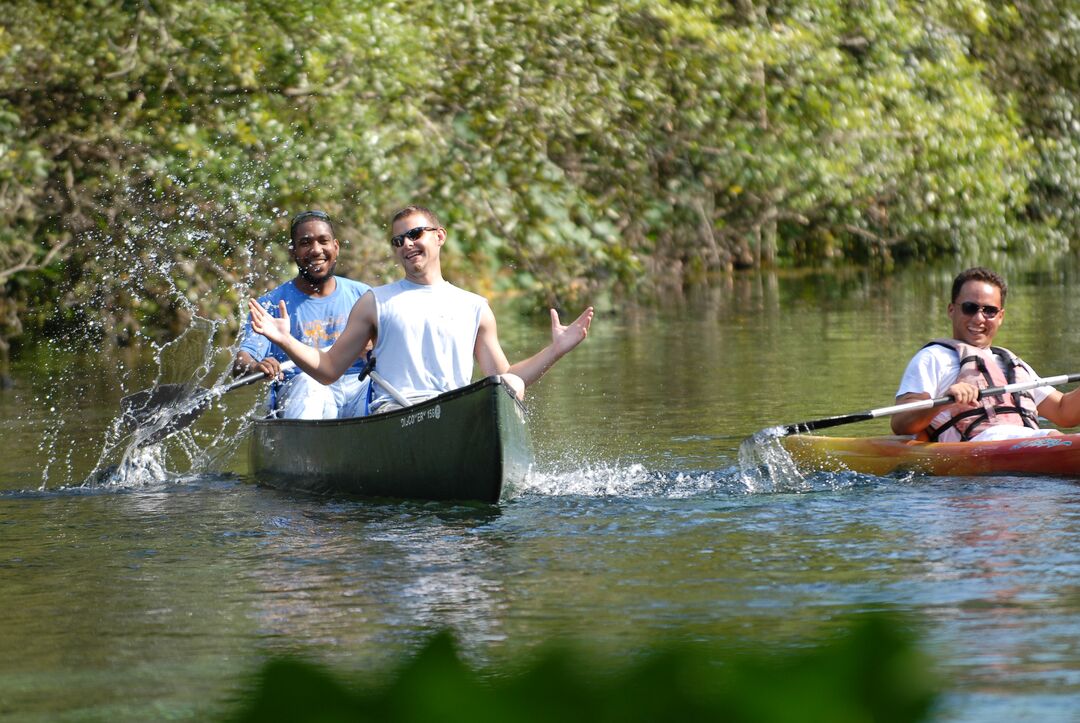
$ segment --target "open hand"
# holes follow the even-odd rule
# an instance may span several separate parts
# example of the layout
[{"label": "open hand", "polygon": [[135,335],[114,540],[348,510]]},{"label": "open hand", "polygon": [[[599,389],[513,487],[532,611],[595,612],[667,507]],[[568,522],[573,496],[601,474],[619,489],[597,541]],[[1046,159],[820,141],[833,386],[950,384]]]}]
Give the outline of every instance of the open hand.
[{"label": "open hand", "polygon": [[272,342],[279,345],[287,339],[291,337],[289,317],[285,302],[280,300],[278,307],[279,316],[275,319],[256,299],[249,299],[249,310],[251,317],[252,330],[264,336]]},{"label": "open hand", "polygon": [[570,351],[583,341],[586,337],[594,315],[594,310],[591,306],[585,309],[582,313],[574,322],[567,326],[562,325],[558,312],[554,309],[550,310],[552,333],[552,345],[560,356]]}]

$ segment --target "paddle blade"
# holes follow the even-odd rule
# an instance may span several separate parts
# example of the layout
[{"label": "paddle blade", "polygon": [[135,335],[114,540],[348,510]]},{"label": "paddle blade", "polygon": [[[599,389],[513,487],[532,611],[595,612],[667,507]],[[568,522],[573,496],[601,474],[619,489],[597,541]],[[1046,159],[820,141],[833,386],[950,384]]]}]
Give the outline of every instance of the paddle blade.
[{"label": "paddle blade", "polygon": [[126,427],[132,427],[139,426],[146,423],[163,409],[171,406],[184,397],[190,395],[194,387],[186,384],[169,384],[141,391],[123,398],[120,403],[121,412]]},{"label": "paddle blade", "polygon": [[141,440],[141,444],[154,444],[189,426],[207,409],[214,396],[210,390],[185,384],[170,384],[138,392],[123,398],[120,405],[123,427],[128,430],[145,430],[145,437]]}]

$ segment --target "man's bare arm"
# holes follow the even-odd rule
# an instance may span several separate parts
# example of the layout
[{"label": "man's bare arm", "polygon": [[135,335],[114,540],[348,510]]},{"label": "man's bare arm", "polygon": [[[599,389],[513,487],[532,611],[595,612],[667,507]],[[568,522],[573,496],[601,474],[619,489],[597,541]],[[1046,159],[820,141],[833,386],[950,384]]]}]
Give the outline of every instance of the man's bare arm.
[{"label": "man's bare arm", "polygon": [[[922,432],[930,424],[934,417],[942,411],[942,407],[926,409],[920,409],[893,415],[890,420],[892,431],[899,435],[916,435]],[[952,396],[956,401],[952,404],[962,411],[974,408],[978,402],[979,389],[973,385],[961,381],[949,387],[946,391],[946,396]],[[932,399],[929,393],[907,393],[896,398],[896,404],[901,404],[923,400]]]},{"label": "man's bare arm", "polygon": [[1044,400],[1037,407],[1039,414],[1059,427],[1070,428],[1080,425],[1080,387],[1067,393],[1063,393],[1053,388]]},{"label": "man's bare arm", "polygon": [[521,378],[527,386],[536,382],[561,358],[579,345],[587,336],[594,314],[593,308],[589,307],[573,322],[567,326],[562,325],[557,311],[551,308],[552,343],[532,356],[510,366],[509,371]]}]

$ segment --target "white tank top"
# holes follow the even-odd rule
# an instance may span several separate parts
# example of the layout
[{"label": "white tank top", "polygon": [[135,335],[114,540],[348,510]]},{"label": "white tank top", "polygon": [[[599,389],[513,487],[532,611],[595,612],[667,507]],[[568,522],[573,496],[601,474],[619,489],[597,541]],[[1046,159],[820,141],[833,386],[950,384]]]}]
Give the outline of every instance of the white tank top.
[{"label": "white tank top", "polygon": [[[403,279],[394,283],[373,288],[377,306],[378,334],[373,352],[376,359],[376,370],[410,401],[419,401],[447,391],[468,385],[472,380],[475,343],[483,310],[487,307],[487,301],[481,296],[462,290],[445,281],[432,285],[421,285]],[[392,398],[378,384],[374,384],[373,409]]]}]

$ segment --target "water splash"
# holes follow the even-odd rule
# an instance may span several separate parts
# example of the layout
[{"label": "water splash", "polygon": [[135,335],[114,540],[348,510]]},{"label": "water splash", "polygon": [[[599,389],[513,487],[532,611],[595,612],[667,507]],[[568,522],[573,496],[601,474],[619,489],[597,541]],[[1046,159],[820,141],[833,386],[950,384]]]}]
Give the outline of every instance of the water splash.
[{"label": "water splash", "polygon": [[736,467],[714,471],[676,471],[668,473],[650,470],[640,463],[616,463],[598,462],[564,469],[532,470],[522,485],[506,493],[507,499],[525,495],[641,498],[650,497],[672,499],[740,495],[748,493]]},{"label": "water splash", "polygon": [[755,493],[812,491],[813,487],[791,457],[780,441],[784,435],[785,429],[782,425],[761,430],[739,444],[738,459],[740,474],[747,489]]},{"label": "water splash", "polygon": [[[232,136],[204,137],[192,148],[190,163],[133,162],[115,188],[109,186],[111,216],[90,230],[75,231],[70,271],[55,292],[64,310],[51,332],[45,362],[58,368],[40,372],[49,379],[35,395],[33,424],[40,424],[35,476],[40,468],[40,488],[79,484],[86,480],[114,480],[104,470],[117,470],[121,480],[141,479],[161,471],[185,471],[186,467],[220,464],[231,455],[244,431],[243,419],[254,406],[233,401],[252,396],[238,393],[220,401],[192,428],[150,447],[110,416],[120,396],[162,383],[212,384],[224,376],[235,352],[230,334],[246,311],[242,302],[259,285],[273,286],[293,271],[278,221],[299,209],[285,207],[293,198],[314,201],[340,195],[327,190],[326,178],[292,179],[283,187],[281,169],[325,156],[321,137],[275,132],[273,144],[253,154],[249,148],[238,149]],[[351,263],[365,269],[363,249],[353,246]],[[146,455],[160,455],[152,464]]]},{"label": "water splash", "polygon": [[532,470],[524,482],[514,489],[504,491],[504,501],[532,495],[558,497],[599,497],[617,499],[715,499],[760,495],[820,492],[834,492],[882,484],[882,478],[850,472],[800,471],[773,436],[767,444],[747,441],[741,451],[744,455],[739,464],[721,469],[693,471],[678,470],[667,472],[652,470],[639,463],[587,463],[556,470]]},{"label": "water splash", "polygon": [[[196,318],[185,332],[176,339],[157,348],[155,356],[159,371],[149,389],[159,389],[174,372],[188,370],[177,394],[151,414],[134,424],[131,416],[119,413],[112,421],[94,467],[83,482],[90,485],[138,486],[171,479],[193,471],[219,471],[220,465],[231,457],[247,430],[251,409],[248,405],[238,414],[230,414],[227,406],[208,393],[207,386],[215,387],[227,381],[232,350],[220,346],[216,341],[225,323]],[[182,427],[173,431],[179,422]]]},{"label": "water splash", "polygon": [[806,493],[815,492],[834,492],[877,485],[888,479],[849,471],[810,469],[798,465],[784,446],[781,440],[792,432],[790,427],[778,426],[761,430],[742,442],[738,452],[738,475],[749,493],[760,494]]},{"label": "water splash", "polygon": [[[84,319],[82,337],[75,331],[47,341],[50,351],[46,363],[59,365],[47,371],[48,379],[33,401],[42,414],[43,432],[37,441],[41,468],[40,489],[70,485],[136,485],[193,471],[219,472],[214,466],[231,457],[245,428],[251,404],[234,414],[237,403],[215,404],[193,428],[160,440],[152,437],[178,415],[192,411],[198,397],[180,398],[163,409],[159,418],[131,427],[119,414],[118,396],[169,384],[189,385],[193,393],[202,385],[214,387],[226,379],[234,352],[230,318],[211,319],[199,313],[205,306],[216,313],[231,297],[246,298],[257,277],[256,269],[265,270],[265,261],[256,259],[253,239],[241,244],[230,240],[231,271],[222,271],[217,288],[199,290],[192,287],[193,265],[200,262],[197,250],[209,243],[226,243],[204,230],[216,222],[193,207],[177,209],[177,218],[168,224],[140,217],[117,220],[126,231],[119,239],[100,238],[94,262],[111,271],[97,288],[60,290],[73,300],[72,316]],[[135,324],[124,327],[109,315],[122,307],[116,304],[120,297],[137,300],[122,308],[140,309],[152,316],[154,308],[180,310],[176,317],[190,320],[170,341],[160,342]],[[87,353],[86,335],[118,338],[122,345],[114,348],[107,340],[96,353]],[[230,218],[217,224],[224,228],[237,222]]]},{"label": "water splash", "polygon": [[140,487],[167,480],[170,476],[163,451],[159,444],[151,447],[140,447],[134,446],[126,450],[119,464],[112,464],[96,467],[80,486],[89,488],[102,487],[115,487],[119,488]]}]

